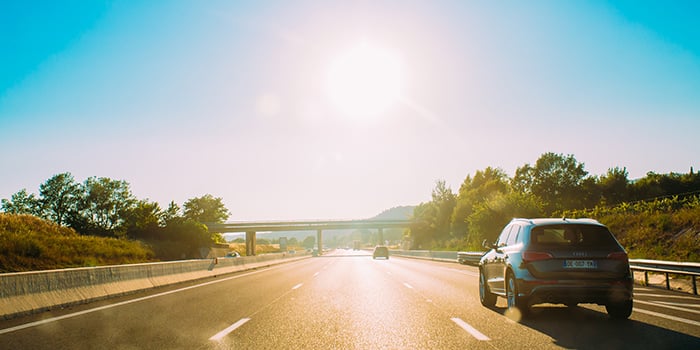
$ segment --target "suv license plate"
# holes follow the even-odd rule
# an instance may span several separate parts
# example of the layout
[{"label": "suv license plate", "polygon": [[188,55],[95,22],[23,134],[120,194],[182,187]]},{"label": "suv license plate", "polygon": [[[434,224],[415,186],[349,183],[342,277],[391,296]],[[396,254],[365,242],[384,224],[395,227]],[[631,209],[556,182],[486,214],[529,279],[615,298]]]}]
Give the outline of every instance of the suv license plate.
[{"label": "suv license plate", "polygon": [[596,261],[592,260],[566,260],[564,261],[564,265],[563,267],[567,269],[588,269],[597,268],[597,264]]}]

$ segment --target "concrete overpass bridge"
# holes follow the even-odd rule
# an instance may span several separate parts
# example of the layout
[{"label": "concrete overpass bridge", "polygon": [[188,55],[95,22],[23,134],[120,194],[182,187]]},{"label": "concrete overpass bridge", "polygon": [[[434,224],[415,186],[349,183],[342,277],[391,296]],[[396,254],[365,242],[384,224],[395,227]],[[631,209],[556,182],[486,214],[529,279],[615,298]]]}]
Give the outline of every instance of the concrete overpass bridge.
[{"label": "concrete overpass bridge", "polygon": [[284,231],[317,231],[317,243],[319,255],[321,254],[323,245],[322,230],[351,229],[377,229],[379,233],[379,240],[383,242],[383,229],[388,228],[407,228],[416,222],[409,220],[336,220],[334,221],[272,221],[248,222],[206,223],[210,232],[227,233],[235,233],[244,232],[246,237],[246,255],[251,256],[255,255],[256,236],[256,232]]}]

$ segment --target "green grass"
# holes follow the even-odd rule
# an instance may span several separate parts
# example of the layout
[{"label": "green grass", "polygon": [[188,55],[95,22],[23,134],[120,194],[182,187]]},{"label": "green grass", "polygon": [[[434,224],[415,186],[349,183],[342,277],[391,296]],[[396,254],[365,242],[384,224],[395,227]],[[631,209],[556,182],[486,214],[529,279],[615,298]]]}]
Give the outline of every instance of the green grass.
[{"label": "green grass", "polygon": [[11,272],[105,265],[112,265],[153,261],[154,253],[149,247],[140,242],[120,239],[78,235],[74,230],[28,215],[16,215],[0,213],[0,272]]},{"label": "green grass", "polygon": [[624,203],[617,206],[604,208],[596,208],[584,211],[572,211],[564,214],[568,217],[588,217],[593,218],[608,226],[628,252],[631,258],[664,260],[688,262],[700,262],[700,197],[692,198],[667,198],[660,200],[648,202],[639,202],[632,204]]}]

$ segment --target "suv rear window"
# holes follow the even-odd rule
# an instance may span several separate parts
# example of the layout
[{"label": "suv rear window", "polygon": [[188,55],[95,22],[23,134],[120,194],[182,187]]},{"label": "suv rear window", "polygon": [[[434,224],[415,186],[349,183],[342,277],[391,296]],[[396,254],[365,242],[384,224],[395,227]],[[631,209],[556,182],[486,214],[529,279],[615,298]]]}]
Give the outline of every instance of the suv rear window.
[{"label": "suv rear window", "polygon": [[531,236],[531,243],[539,245],[572,246],[616,247],[618,245],[611,233],[606,227],[591,225],[585,225],[568,224],[564,225],[555,225],[539,226],[532,229]]}]

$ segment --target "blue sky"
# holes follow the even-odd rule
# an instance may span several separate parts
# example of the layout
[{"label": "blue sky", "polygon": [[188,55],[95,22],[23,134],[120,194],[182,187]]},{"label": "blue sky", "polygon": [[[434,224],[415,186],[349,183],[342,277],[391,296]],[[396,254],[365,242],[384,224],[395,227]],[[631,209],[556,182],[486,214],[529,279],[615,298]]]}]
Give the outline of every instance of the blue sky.
[{"label": "blue sky", "polygon": [[[641,1],[337,1],[3,1],[0,10],[0,199],[24,188],[37,193],[39,185],[56,173],[71,172],[79,182],[92,175],[128,181],[135,195],[165,204],[208,194],[223,198],[234,220],[283,219],[349,219],[370,217],[390,207],[428,201],[436,180],[444,180],[456,191],[466,176],[489,166],[500,167],[512,176],[517,167],[534,162],[545,152],[572,154],[595,176],[615,166],[626,167],[633,179],[652,171],[663,173],[700,169],[700,38],[700,27],[694,17],[700,10],[696,1],[645,2]],[[371,75],[375,80],[350,83],[329,79],[330,71],[359,47],[368,47],[370,68],[364,67],[345,76]],[[365,97],[384,86],[399,87],[377,98],[382,107],[368,112],[349,111],[346,105],[365,106]],[[388,65],[400,71],[400,77],[391,84],[381,80],[386,67],[374,63],[375,57],[387,57]],[[329,92],[340,86],[341,102]]]}]

